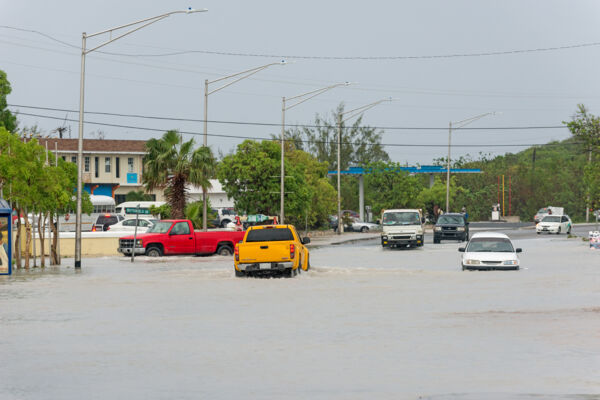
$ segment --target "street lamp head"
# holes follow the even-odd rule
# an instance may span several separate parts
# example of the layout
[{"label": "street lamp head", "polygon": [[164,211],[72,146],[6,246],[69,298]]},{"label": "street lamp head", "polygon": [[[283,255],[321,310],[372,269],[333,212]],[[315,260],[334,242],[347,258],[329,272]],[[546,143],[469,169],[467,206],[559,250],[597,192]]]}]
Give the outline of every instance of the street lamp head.
[{"label": "street lamp head", "polygon": [[192,7],[188,7],[186,11],[184,11],[188,14],[200,12],[206,12],[209,10],[207,9],[193,9]]}]

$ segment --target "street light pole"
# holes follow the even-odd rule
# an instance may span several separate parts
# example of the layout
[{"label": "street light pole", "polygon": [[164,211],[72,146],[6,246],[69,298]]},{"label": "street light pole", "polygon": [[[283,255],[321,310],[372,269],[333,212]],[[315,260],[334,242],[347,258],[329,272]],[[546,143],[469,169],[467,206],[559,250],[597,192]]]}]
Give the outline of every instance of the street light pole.
[{"label": "street light pole", "polygon": [[[282,115],[281,138],[281,161],[280,202],[280,224],[284,223],[284,217],[285,175],[284,159],[285,145],[284,146],[285,138],[285,112],[290,109],[295,107],[309,100],[334,88],[341,86],[349,86],[351,82],[345,82],[328,86],[314,90],[289,98],[283,97],[282,100]],[[287,102],[291,100],[297,100],[296,102],[286,107]]]},{"label": "street light pole", "polygon": [[[337,187],[338,197],[337,201],[338,215],[338,221],[337,234],[340,236],[344,229],[341,213],[341,149],[342,127],[343,122],[362,114],[366,111],[386,101],[392,101],[392,98],[390,97],[350,110],[338,114],[338,130],[337,163]],[[343,119],[344,115],[348,115],[347,117]]]},{"label": "street light pole", "polygon": [[[83,31],[82,36],[81,61],[80,92],[79,123],[78,141],[77,174],[76,222],[75,249],[74,265],[75,269],[81,269],[81,224],[82,202],[82,192],[83,140],[85,75],[85,58],[87,54],[99,49],[108,44],[166,18],[174,14],[188,14],[209,11],[206,9],[201,9],[197,10],[190,8],[186,10],[173,11],[153,17],[147,18],[88,35]],[[87,38],[95,37],[109,32],[111,35],[110,39],[88,50],[86,47],[86,42]],[[137,25],[139,25],[113,38],[111,32]]]},{"label": "street light pole", "polygon": [[452,129],[459,129],[486,116],[491,115],[496,115],[498,112],[489,112],[483,114],[477,115],[454,123],[452,122],[449,123],[448,151],[447,168],[446,196],[446,213],[450,212],[449,211],[449,200],[450,178],[450,170],[451,148],[451,137]]},{"label": "street light pole", "polygon": [[[233,84],[249,77],[273,65],[283,65],[287,64],[285,60],[281,60],[280,62],[272,63],[249,69],[214,80],[213,81],[205,80],[204,109],[204,129],[203,146],[207,147],[207,138],[208,102],[208,96]],[[202,188],[203,204],[203,230],[207,231],[207,200],[206,202],[207,194],[205,188]],[[209,84],[210,84],[236,77],[238,77],[232,81],[221,86],[209,92]]]}]

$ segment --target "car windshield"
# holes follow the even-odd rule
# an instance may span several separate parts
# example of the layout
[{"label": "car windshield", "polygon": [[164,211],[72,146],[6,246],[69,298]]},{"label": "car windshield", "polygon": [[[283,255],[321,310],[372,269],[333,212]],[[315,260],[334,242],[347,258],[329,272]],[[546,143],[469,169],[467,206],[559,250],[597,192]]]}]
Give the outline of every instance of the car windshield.
[{"label": "car windshield", "polygon": [[555,216],[547,215],[549,216],[545,216],[542,220],[542,222],[561,222],[561,216]]},{"label": "car windshield", "polygon": [[418,212],[386,212],[383,216],[383,225],[389,226],[394,225],[409,225],[420,224],[420,220]]},{"label": "car windshield", "polygon": [[246,238],[246,242],[254,242],[277,241],[289,241],[294,240],[293,234],[290,229],[286,228],[266,228],[262,229],[251,229],[248,233]]},{"label": "car windshield", "polygon": [[456,215],[457,216],[446,215],[442,215],[438,220],[438,224],[449,224],[464,225],[464,218],[465,217]]},{"label": "car windshield", "polygon": [[147,233],[167,233],[172,224],[172,222],[162,221],[157,222],[157,223],[147,230]]},{"label": "car windshield", "polygon": [[548,212],[546,208],[542,208],[540,209],[539,209],[537,213],[540,214],[546,214]]},{"label": "car windshield", "polygon": [[469,243],[466,252],[514,252],[512,244],[510,240],[506,238],[473,238]]}]

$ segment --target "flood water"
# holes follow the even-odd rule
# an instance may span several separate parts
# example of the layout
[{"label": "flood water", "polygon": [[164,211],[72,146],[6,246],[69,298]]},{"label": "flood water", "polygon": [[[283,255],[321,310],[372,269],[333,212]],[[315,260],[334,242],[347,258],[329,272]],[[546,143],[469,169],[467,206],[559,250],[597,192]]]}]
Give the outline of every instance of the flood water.
[{"label": "flood water", "polygon": [[0,277],[0,359],[3,365],[0,393],[1,399],[120,399],[244,399],[354,399],[377,398],[424,399],[591,399],[600,394],[600,252],[590,251],[584,241],[563,237],[520,237],[515,244],[523,249],[521,271],[462,272],[459,267],[458,244],[450,242],[412,250],[382,250],[377,240],[311,250],[311,271],[293,279],[234,278],[231,258],[221,256],[150,259],[141,256],[132,265],[127,258],[84,259],[82,273],[74,272],[71,259],[63,267],[17,273],[12,277]]}]

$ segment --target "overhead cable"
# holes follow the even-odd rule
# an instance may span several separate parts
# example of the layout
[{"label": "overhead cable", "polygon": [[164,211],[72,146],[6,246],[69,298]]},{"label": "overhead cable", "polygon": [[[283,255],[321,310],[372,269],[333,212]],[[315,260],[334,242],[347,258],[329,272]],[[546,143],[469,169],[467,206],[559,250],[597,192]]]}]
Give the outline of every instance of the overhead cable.
[{"label": "overhead cable", "polygon": [[[452,144],[453,147],[524,147],[558,145],[559,143],[555,144],[551,143],[530,143],[516,144],[512,143],[510,144]],[[166,132],[164,129],[105,123],[90,121],[85,121],[85,123],[95,125],[154,132]],[[375,143],[366,145],[370,146],[395,147],[447,147],[447,144],[411,144],[403,143],[399,144],[393,143]],[[266,140],[279,141],[279,137],[257,137],[240,135],[218,134],[211,133],[207,136],[215,137],[239,139]],[[78,120],[60,117],[27,113],[20,113],[23,115],[49,119],[73,122],[78,122]],[[293,139],[285,139],[289,142],[316,143],[324,144],[331,143],[333,141],[317,141]],[[203,136],[205,133],[178,130],[179,133],[198,136]],[[342,144],[355,145],[364,145],[364,143],[348,142],[342,142]],[[578,144],[580,142],[572,142]]]}]

